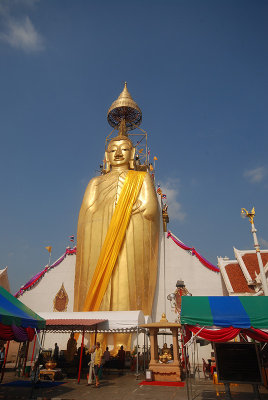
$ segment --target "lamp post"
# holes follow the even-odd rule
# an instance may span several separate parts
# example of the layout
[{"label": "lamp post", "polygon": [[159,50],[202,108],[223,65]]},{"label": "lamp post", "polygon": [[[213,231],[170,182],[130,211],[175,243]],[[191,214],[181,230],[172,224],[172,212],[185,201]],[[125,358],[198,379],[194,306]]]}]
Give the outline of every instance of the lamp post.
[{"label": "lamp post", "polygon": [[244,217],[248,217],[250,221],[252,227],[251,231],[253,235],[254,245],[254,246],[256,250],[257,257],[260,271],[260,275],[262,284],[263,291],[265,296],[268,296],[268,287],[263,264],[260,252],[260,249],[256,233],[257,231],[254,225],[254,223],[255,211],[254,206],[250,212],[248,211],[244,208],[241,209],[241,216]]}]

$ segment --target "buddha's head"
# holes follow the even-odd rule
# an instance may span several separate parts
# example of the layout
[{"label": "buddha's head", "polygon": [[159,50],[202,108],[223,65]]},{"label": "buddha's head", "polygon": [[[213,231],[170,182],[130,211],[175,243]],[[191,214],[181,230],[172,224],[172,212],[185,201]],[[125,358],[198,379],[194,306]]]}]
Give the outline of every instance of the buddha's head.
[{"label": "buddha's head", "polygon": [[111,140],[105,153],[106,165],[106,172],[109,172],[109,170],[114,168],[119,169],[134,169],[134,163],[135,149],[132,144],[131,140],[127,137],[121,136],[117,136]]}]

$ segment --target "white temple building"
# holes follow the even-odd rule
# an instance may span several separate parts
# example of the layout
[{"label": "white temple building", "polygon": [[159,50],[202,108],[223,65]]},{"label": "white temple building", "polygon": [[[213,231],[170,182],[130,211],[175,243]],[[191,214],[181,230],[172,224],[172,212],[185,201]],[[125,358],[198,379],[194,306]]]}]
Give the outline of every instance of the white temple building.
[{"label": "white temple building", "polygon": [[[120,317],[120,313],[138,312],[139,317],[133,319],[133,330],[142,321],[160,322],[163,312],[169,322],[179,322],[181,295],[206,296],[214,296],[246,294],[259,294],[259,270],[253,261],[254,255],[249,252],[242,252],[235,249],[236,260],[218,259],[219,266],[215,266],[207,260],[193,247],[188,246],[172,232],[167,231],[168,215],[168,206],[162,202],[166,197],[160,187],[155,188],[155,173],[153,165],[149,163],[146,132],[142,130],[144,137],[139,136],[136,142],[126,139],[127,133],[140,125],[142,118],[141,110],[132,98],[125,83],[124,89],[116,101],[112,103],[107,115],[108,122],[119,134],[110,141],[112,148],[106,147],[105,159],[100,171],[101,176],[91,180],[82,204],[78,225],[78,258],[76,267],[76,248],[67,248],[62,256],[51,265],[47,266],[19,289],[16,295],[23,303],[48,320],[67,319],[79,314],[72,310],[99,310],[101,305],[100,298],[107,288],[106,283],[111,277],[110,273],[116,264],[109,261],[118,260],[117,271],[124,279],[117,280],[117,285],[109,289],[111,296],[120,297],[120,304],[111,300],[104,305],[106,309],[118,310],[122,307],[129,308],[123,311],[110,311],[107,318],[114,322],[116,318],[124,320],[125,316]],[[141,176],[140,183],[149,186],[144,193],[150,193],[151,204],[153,204],[150,224],[145,223],[141,212],[141,223],[139,232],[150,236],[149,240],[135,243],[139,257],[135,258],[131,251],[126,252],[128,258],[119,257],[120,252],[127,248],[132,249],[136,237],[134,233],[128,236],[121,226],[112,222],[117,210],[126,221],[124,230],[129,226],[129,219],[136,209],[128,208],[129,212],[118,206],[113,214],[109,214],[115,205],[120,203],[121,195],[121,175],[108,175],[112,166],[119,174],[128,172],[127,177]],[[100,203],[100,217],[95,219],[95,229],[91,231],[92,225],[90,214],[86,215],[90,203],[95,204],[99,195],[94,185],[106,187],[110,178],[113,183],[113,195],[105,207]],[[46,334],[45,347],[53,347],[56,341],[61,349],[65,349],[69,334],[53,333]],[[141,308],[149,312],[153,303],[151,315],[144,316],[142,311],[132,309],[143,302],[139,300],[144,294],[153,293],[157,267],[157,280],[153,300],[151,294],[147,296],[146,302],[151,305]],[[128,271],[135,271],[141,280],[141,284],[132,283]],[[116,244],[110,238],[112,232],[117,232],[112,235],[116,240],[120,236],[118,232],[122,233],[122,240]],[[146,149],[137,147],[146,135]],[[131,207],[136,204],[136,194],[129,190],[133,202]],[[106,266],[103,253],[110,263],[108,267],[99,273],[101,268]],[[101,311],[89,312],[100,320]],[[268,270],[268,250],[263,256]],[[125,179],[123,188],[127,188],[131,179]],[[147,270],[153,271],[152,277],[149,281]],[[204,349],[200,350],[200,357],[206,357]],[[133,300],[131,307],[125,300],[130,298]],[[119,230],[105,230],[109,225]],[[145,292],[149,287],[148,283],[153,283],[151,291]],[[96,234],[107,232],[103,239]],[[100,226],[100,220],[105,221],[103,230]],[[93,303],[90,297],[100,297]],[[96,274],[91,277],[90,273],[95,269]],[[126,148],[121,148],[121,142],[125,143]],[[87,312],[80,312],[84,319]],[[119,259],[123,269],[118,268]],[[157,219],[160,218],[160,233]],[[163,333],[163,340],[169,340]],[[154,193],[158,194],[158,204]],[[211,352],[210,344],[206,350]],[[160,246],[158,250],[158,233]],[[115,248],[117,252],[111,256]],[[106,238],[110,248],[106,245]],[[112,340],[108,344],[113,344]]]},{"label": "white temple building", "polygon": [[[153,321],[160,321],[163,312],[169,321],[173,322],[178,318],[178,314],[173,304],[167,298],[168,295],[176,290],[176,281],[183,280],[186,288],[192,295],[205,296],[219,296],[223,294],[223,287],[220,273],[216,266],[214,271],[205,266],[191,251],[185,250],[175,243],[174,240],[183,245],[184,245],[176,236],[171,233],[163,232],[163,228],[160,235],[158,275],[152,314],[149,318]],[[16,296],[25,304],[42,316],[53,318],[53,314],[56,315],[64,314],[69,316],[73,311],[74,297],[74,289],[76,254],[76,249],[67,248],[64,254],[49,267],[47,266],[20,289]],[[58,333],[46,335],[45,348],[53,348],[56,341],[62,350],[65,348],[69,335]],[[199,355],[205,355],[206,349],[199,350],[204,353]],[[206,351],[210,355],[211,347]],[[139,341],[143,341],[142,337]]]},{"label": "white temple building", "polygon": [[[162,313],[165,312],[168,320],[173,321],[178,317],[173,310],[167,297],[171,293],[176,289],[176,284],[177,280],[183,280],[188,290],[192,295],[203,296],[216,296],[223,295],[222,279],[220,273],[212,271],[202,264],[191,252],[184,250],[175,244],[171,237],[167,238],[167,234],[162,231],[157,282],[153,308],[151,317],[153,321],[160,320]],[[33,309],[36,313],[47,312],[73,312],[74,289],[75,269],[76,256],[75,251],[67,248],[65,253],[54,263],[36,275],[36,279],[31,283],[22,286],[17,296],[22,302]],[[65,299],[61,305],[60,298]]]},{"label": "white temple building", "polygon": [[[186,245],[171,232],[167,233],[162,230],[160,236],[158,275],[152,314],[149,318],[153,321],[159,321],[164,312],[171,323],[178,319],[178,312],[175,305],[167,299],[168,295],[175,292],[177,280],[182,281],[190,294],[198,296],[206,296],[261,295],[260,289],[261,283],[258,263],[255,250],[239,250],[234,248],[235,259],[231,260],[226,257],[218,257],[218,270],[214,265],[215,271],[210,268],[211,264],[203,263],[202,256],[198,258],[192,250],[185,250]],[[64,254],[49,267],[47,266],[20,289],[16,296],[25,304],[38,313],[47,318],[53,318],[53,314],[58,317],[64,314],[69,317],[73,312],[76,248],[67,248]],[[47,334],[45,347],[53,348],[54,342],[58,343],[61,349],[65,349],[69,335],[59,333]],[[9,287],[6,269],[0,271],[1,286]],[[261,254],[266,274],[268,273],[268,250],[262,250]],[[199,347],[200,358],[209,356],[211,350],[210,346]]]}]

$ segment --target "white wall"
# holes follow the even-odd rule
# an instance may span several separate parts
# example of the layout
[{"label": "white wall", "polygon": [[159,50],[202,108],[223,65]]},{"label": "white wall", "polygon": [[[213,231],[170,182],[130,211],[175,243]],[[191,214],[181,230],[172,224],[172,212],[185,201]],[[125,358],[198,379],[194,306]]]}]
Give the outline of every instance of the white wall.
[{"label": "white wall", "polygon": [[22,302],[36,312],[53,312],[54,305],[53,300],[60,289],[62,284],[63,283],[69,299],[67,311],[72,312],[73,310],[74,285],[75,271],[75,265],[76,255],[67,255],[65,259],[57,266],[46,273],[40,281],[31,289],[25,292],[17,298]]},{"label": "white wall", "polygon": [[[40,281],[31,289],[23,293],[18,299],[30,308],[37,313],[42,312],[53,312],[54,308],[53,300],[60,289],[63,282],[69,300],[66,312],[73,312],[73,307],[75,268],[76,255],[67,255],[65,259],[57,266],[46,273]],[[56,341],[58,343],[60,350],[65,350],[70,334],[62,333],[46,333],[44,345],[45,348],[53,348]],[[64,318],[64,311],[63,316]]]},{"label": "white wall", "polygon": [[[177,280],[183,280],[187,289],[192,295],[199,296],[219,296],[223,295],[223,286],[220,273],[213,272],[207,268],[194,256],[182,249],[173,242],[171,238],[167,238],[167,234],[162,231],[161,234],[158,275],[156,290],[152,314],[152,321],[160,321],[163,312],[166,316],[169,322],[174,322],[178,316],[171,304],[166,295],[173,293],[176,288],[176,284]],[[197,344],[198,349],[196,348],[195,352],[198,356],[199,363],[202,364],[202,358],[208,359],[211,355],[212,347],[210,344],[206,346],[201,346]],[[163,337],[159,336],[158,339],[160,348],[166,340],[169,346],[172,342],[171,336],[167,336]],[[192,359],[192,354],[194,347],[192,344],[189,348],[190,361]]]},{"label": "white wall", "polygon": [[169,300],[167,300],[167,295],[174,292],[176,288],[176,284],[177,280],[183,280],[188,291],[195,296],[219,296],[223,295],[222,283],[220,273],[214,272],[207,268],[194,256],[187,251],[182,249],[173,242],[171,238],[167,238],[167,233],[161,233],[159,265],[158,272],[158,278],[152,314],[152,319],[155,321],[159,321],[163,312],[165,312],[168,320],[173,323],[177,316],[172,308]]}]

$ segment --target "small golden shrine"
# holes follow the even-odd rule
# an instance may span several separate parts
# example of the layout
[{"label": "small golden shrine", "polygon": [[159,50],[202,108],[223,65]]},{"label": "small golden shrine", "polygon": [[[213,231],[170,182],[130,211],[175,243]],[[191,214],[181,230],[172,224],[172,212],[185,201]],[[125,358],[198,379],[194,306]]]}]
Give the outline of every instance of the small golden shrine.
[{"label": "small golden shrine", "polygon": [[57,312],[64,312],[67,310],[67,306],[69,301],[68,295],[64,287],[64,284],[62,283],[60,290],[59,290],[54,299],[54,311]]},{"label": "small golden shrine", "polygon": [[[181,381],[181,367],[179,357],[178,334],[178,329],[182,326],[177,323],[171,323],[166,319],[166,315],[162,313],[162,317],[159,322],[144,324],[140,327],[149,329],[150,336],[151,354],[151,360],[149,365],[149,369],[153,372],[153,379],[157,381],[170,381],[172,382]],[[158,344],[157,335],[160,329],[168,329],[171,331],[173,340],[173,361],[165,362],[162,356],[162,363],[159,359],[158,352]]]}]

